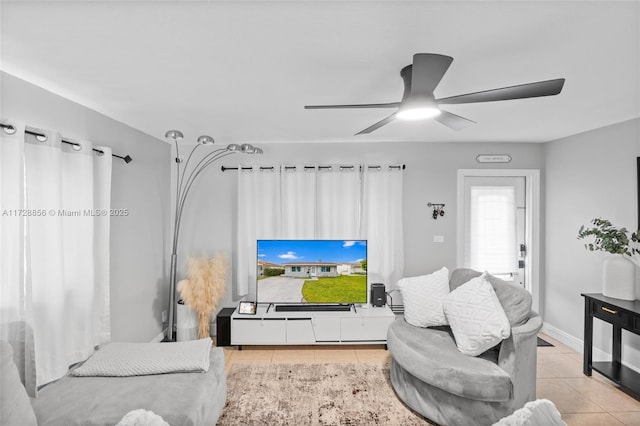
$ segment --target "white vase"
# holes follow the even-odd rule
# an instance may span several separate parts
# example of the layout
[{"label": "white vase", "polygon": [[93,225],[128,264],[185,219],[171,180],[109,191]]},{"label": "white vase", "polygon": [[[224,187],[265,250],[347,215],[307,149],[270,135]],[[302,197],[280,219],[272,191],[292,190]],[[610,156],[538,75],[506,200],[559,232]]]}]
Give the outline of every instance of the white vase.
[{"label": "white vase", "polygon": [[629,258],[622,255],[615,255],[606,258],[603,263],[603,296],[626,300],[635,300],[635,264]]},{"label": "white vase", "polygon": [[196,312],[192,310],[185,304],[178,303],[176,311],[176,340],[179,341],[198,340],[198,317]]}]

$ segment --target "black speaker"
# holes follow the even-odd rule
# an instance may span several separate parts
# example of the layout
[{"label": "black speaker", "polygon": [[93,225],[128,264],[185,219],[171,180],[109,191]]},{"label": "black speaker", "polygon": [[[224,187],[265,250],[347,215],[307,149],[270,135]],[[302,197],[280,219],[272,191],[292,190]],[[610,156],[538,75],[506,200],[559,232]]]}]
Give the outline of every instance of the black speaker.
[{"label": "black speaker", "polygon": [[382,283],[372,283],[370,290],[370,302],[372,306],[377,307],[382,307],[386,305],[386,300],[385,285]]},{"label": "black speaker", "polygon": [[231,346],[231,316],[235,311],[236,308],[224,308],[217,314],[216,321],[216,346]]}]

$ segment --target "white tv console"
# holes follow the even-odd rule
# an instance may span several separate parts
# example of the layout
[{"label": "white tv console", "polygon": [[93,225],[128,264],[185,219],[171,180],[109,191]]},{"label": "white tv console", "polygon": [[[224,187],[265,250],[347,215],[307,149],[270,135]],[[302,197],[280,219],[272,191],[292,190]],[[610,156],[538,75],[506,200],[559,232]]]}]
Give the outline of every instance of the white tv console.
[{"label": "white tv console", "polygon": [[388,326],[394,321],[395,316],[388,306],[383,307],[353,308],[349,311],[339,312],[310,311],[280,312],[266,306],[259,305],[255,315],[239,314],[237,310],[231,315],[231,345],[260,345],[355,344],[386,344],[386,339]]}]

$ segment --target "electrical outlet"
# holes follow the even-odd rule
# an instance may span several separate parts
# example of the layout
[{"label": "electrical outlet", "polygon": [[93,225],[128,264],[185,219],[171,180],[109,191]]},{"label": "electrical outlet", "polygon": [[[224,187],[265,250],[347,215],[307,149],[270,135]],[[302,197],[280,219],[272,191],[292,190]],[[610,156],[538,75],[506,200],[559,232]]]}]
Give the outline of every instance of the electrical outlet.
[{"label": "electrical outlet", "polygon": [[166,323],[167,321],[167,311],[165,310],[163,311],[162,312],[162,323]]},{"label": "electrical outlet", "polygon": [[436,243],[443,243],[444,241],[444,236],[436,235],[434,235],[433,238],[433,242]]}]

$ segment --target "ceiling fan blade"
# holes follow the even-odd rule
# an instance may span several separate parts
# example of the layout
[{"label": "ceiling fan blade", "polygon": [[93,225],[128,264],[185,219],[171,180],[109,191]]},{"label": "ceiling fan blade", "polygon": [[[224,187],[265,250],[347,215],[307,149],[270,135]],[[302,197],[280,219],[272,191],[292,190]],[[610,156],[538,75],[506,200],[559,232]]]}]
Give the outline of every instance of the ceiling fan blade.
[{"label": "ceiling fan blade", "polygon": [[394,113],[390,115],[381,120],[367,128],[355,134],[357,135],[370,133],[387,124],[388,124],[395,119],[396,113]]},{"label": "ceiling fan blade", "polygon": [[490,90],[471,93],[435,100],[439,104],[458,104],[469,103],[488,102],[519,99],[548,96],[556,95],[560,93],[564,85],[565,79],[557,79],[519,85]]},{"label": "ceiling fan blade", "polygon": [[400,102],[394,102],[390,103],[365,104],[338,105],[305,105],[303,109],[336,109],[359,108],[392,108],[396,107],[396,108],[400,106]]},{"label": "ceiling fan blade", "polygon": [[411,86],[411,95],[424,95],[431,96],[452,62],[453,57],[438,54],[418,53],[413,56],[413,60]]},{"label": "ceiling fan blade", "polygon": [[434,117],[434,121],[435,120],[448,127],[452,129],[457,131],[462,129],[468,126],[476,123],[476,122],[446,111],[442,110],[439,116]]}]

